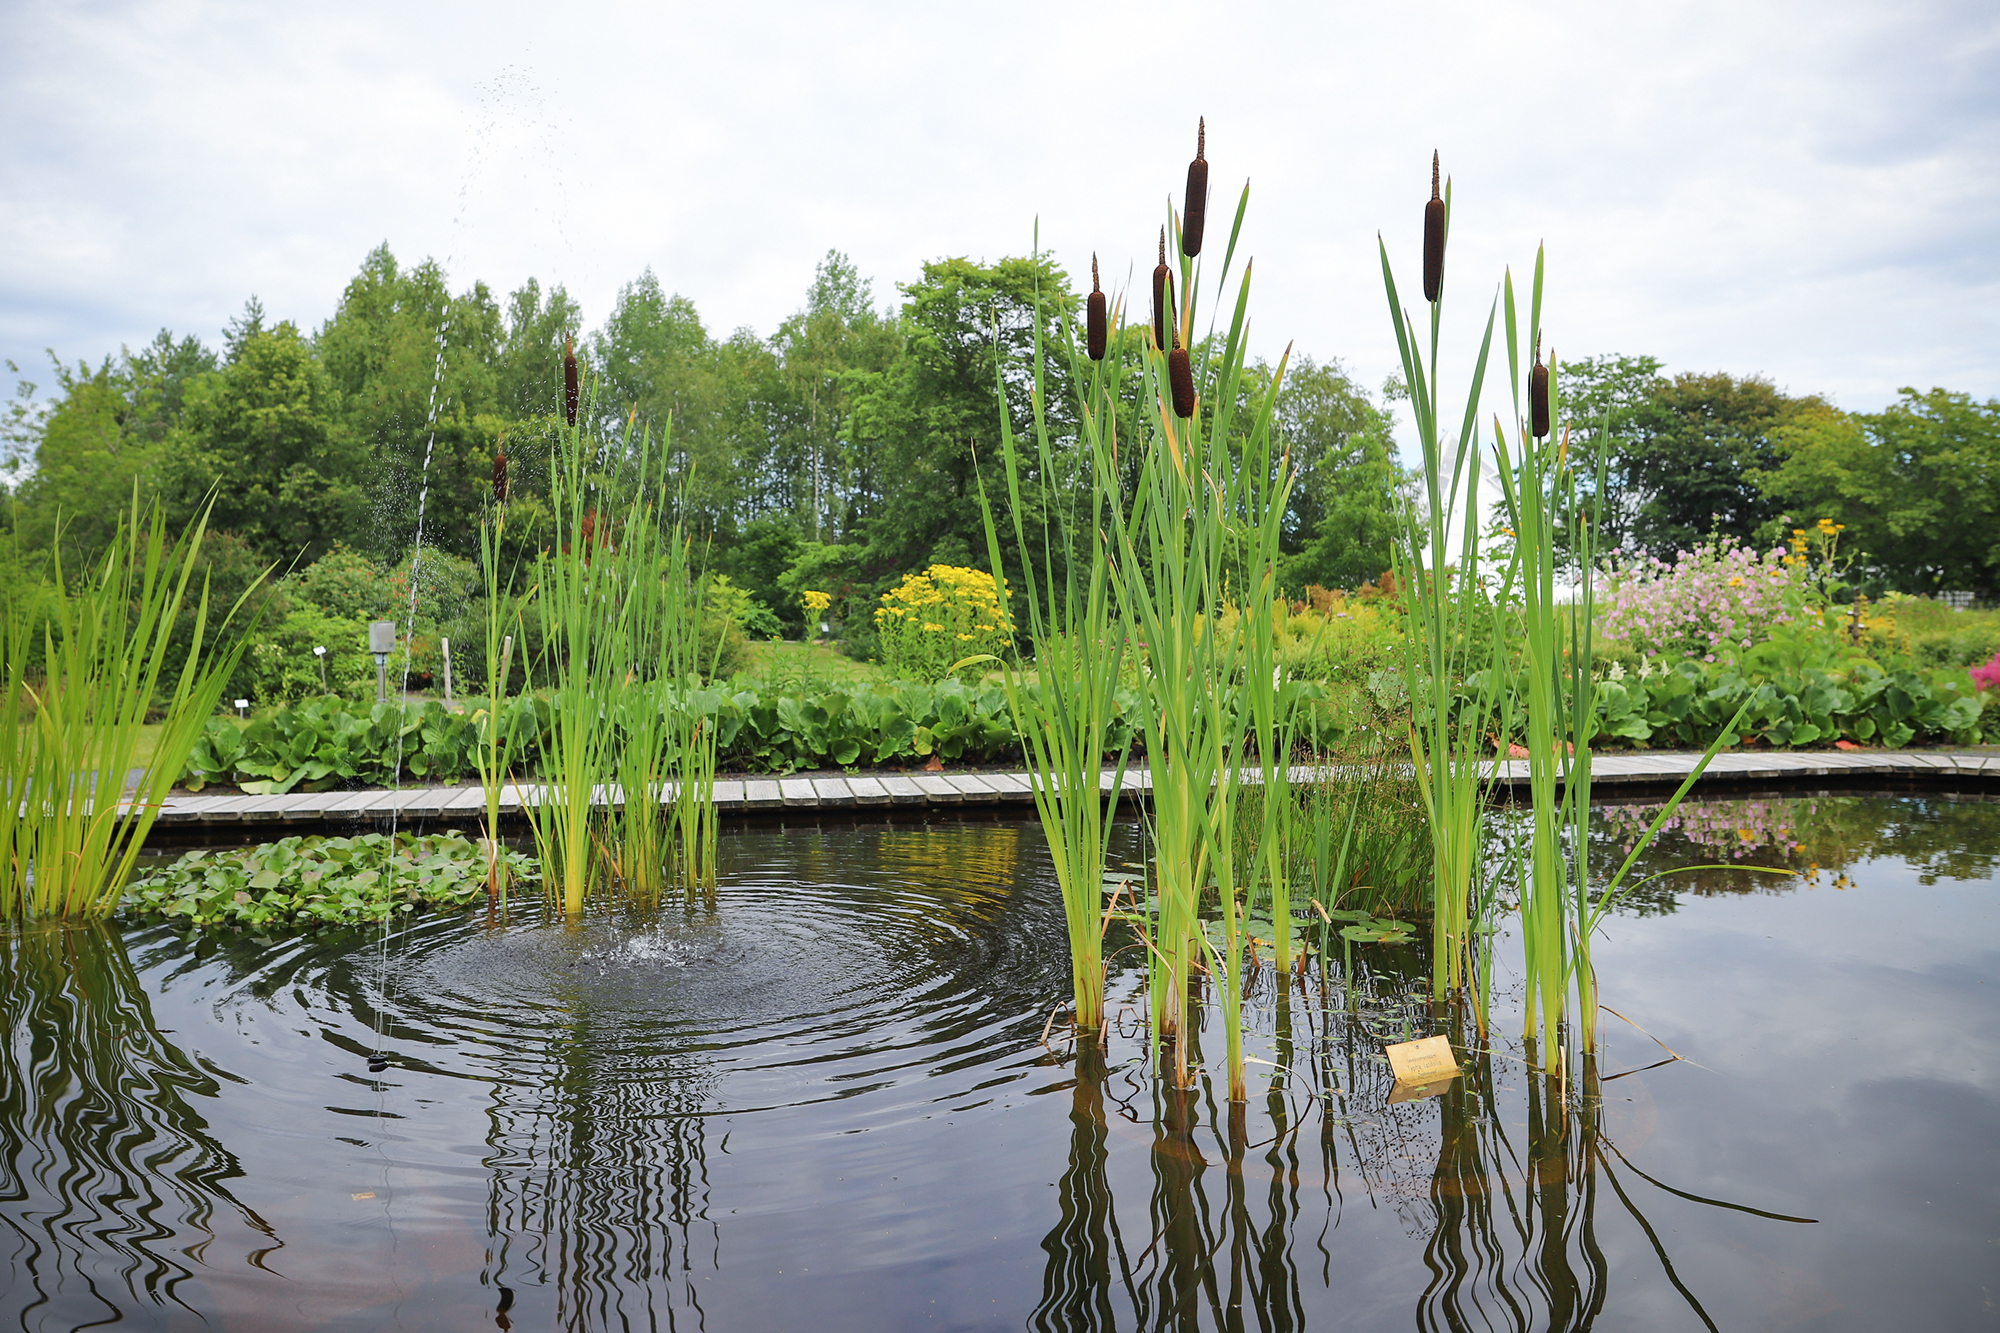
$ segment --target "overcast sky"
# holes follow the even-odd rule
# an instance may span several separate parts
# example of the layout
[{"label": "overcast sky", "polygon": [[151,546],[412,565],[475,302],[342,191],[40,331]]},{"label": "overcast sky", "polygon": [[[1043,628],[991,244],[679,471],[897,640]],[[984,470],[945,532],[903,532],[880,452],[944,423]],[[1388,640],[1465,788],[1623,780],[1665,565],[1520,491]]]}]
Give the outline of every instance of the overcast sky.
[{"label": "overcast sky", "polygon": [[1379,229],[1412,288],[1432,148],[1457,185],[1447,292],[1455,325],[1476,325],[1506,264],[1524,270],[1545,238],[1552,272],[1546,322],[1560,354],[1652,353],[1673,370],[1729,370],[1871,410],[1909,383],[2000,396],[2000,7],[1987,0],[1933,3],[1249,4],[513,4],[345,3],[10,3],[1,10],[0,353],[47,386],[46,349],[94,360],[167,327],[211,340],[254,292],[270,314],[316,329],[371,246],[446,263],[456,287],[482,278],[503,294],[530,275],[568,287],[595,328],[622,285],[646,268],[696,302],[712,333],[747,326],[765,335],[800,305],[817,260],[831,247],[850,253],[884,305],[928,258],[1025,253],[1038,217],[1044,244],[1085,281],[1093,248],[1117,283],[1148,272],[1165,198],[1181,188],[1198,114],[1207,116],[1217,213],[1250,179],[1256,349],[1339,357],[1373,388],[1394,360],[1374,245]]}]

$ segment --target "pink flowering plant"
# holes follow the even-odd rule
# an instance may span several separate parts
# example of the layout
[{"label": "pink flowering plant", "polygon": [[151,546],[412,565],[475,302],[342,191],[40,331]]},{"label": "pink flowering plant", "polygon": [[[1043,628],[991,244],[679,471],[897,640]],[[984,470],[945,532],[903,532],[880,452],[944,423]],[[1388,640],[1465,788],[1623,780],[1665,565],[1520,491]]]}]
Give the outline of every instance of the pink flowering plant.
[{"label": "pink flowering plant", "polygon": [[1996,652],[1993,658],[1984,666],[1971,668],[1970,675],[1977,690],[1982,691],[2000,687],[2000,652]]},{"label": "pink flowering plant", "polygon": [[1709,662],[1738,660],[1739,654],[1775,638],[1813,637],[1836,624],[1840,613],[1833,603],[1844,588],[1845,562],[1838,557],[1838,545],[1845,526],[1822,517],[1812,529],[1793,529],[1787,543],[1761,552],[1749,546],[1730,546],[1715,537],[1692,551],[1680,551],[1672,565],[1653,557],[1608,562],[1598,577],[1599,633],[1647,659],[1687,657]]},{"label": "pink flowering plant", "polygon": [[1816,589],[1815,568],[1782,546],[1766,552],[1710,541],[1691,551],[1681,551],[1672,564],[1653,557],[1609,562],[1599,577],[1600,633],[1644,657],[1695,657],[1710,663],[1753,647],[1801,616]]}]

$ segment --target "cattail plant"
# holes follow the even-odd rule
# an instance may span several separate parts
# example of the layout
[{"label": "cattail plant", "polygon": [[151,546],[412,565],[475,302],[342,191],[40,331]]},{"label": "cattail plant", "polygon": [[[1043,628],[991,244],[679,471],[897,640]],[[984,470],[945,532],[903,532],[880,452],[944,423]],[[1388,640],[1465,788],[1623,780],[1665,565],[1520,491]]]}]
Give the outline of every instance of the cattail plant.
[{"label": "cattail plant", "polygon": [[[1199,368],[1179,345],[1200,301],[1191,257],[1182,256],[1184,304],[1178,325],[1142,363],[1144,413],[1130,503],[1110,507],[1109,558],[1125,633],[1144,648],[1144,737],[1150,770],[1154,889],[1143,925],[1149,944],[1149,1009],[1166,1079],[1180,1089],[1190,1085],[1190,985],[1205,972],[1220,1002],[1233,1120],[1249,1094],[1242,1045],[1246,892],[1257,871],[1241,863],[1236,838],[1251,717],[1273,714],[1260,700],[1283,691],[1282,674],[1247,670],[1246,644],[1273,635],[1276,547],[1290,485],[1290,466],[1273,450],[1271,418],[1284,373],[1283,360],[1244,419],[1236,415],[1243,386],[1250,269],[1243,270],[1226,335],[1213,338]],[[1247,200],[1247,188],[1238,205],[1228,247],[1215,279],[1216,291],[1226,290]],[[1119,494],[1122,481],[1116,456],[1101,450],[1095,457],[1108,493]],[[1219,633],[1216,618],[1226,604],[1240,601],[1237,634]],[[1211,940],[1200,918],[1205,900],[1220,917],[1220,944]],[[1213,407],[1211,422],[1196,413],[1199,383]]]},{"label": "cattail plant", "polygon": [[492,470],[492,501],[495,506],[504,506],[507,502],[509,491],[508,463],[503,441],[496,449]]},{"label": "cattail plant", "polygon": [[[501,563],[505,521],[504,453],[496,462],[496,502],[480,523],[480,552],[486,580],[485,618],[486,680],[486,705],[475,713],[475,765],[481,781],[485,822],[483,846],[487,859],[489,905],[498,912],[507,909],[508,886],[505,860],[500,843],[500,810],[515,758],[524,741],[515,718],[505,711],[515,636],[510,632],[518,622],[518,600]],[[532,724],[532,713],[524,720]]]},{"label": "cattail plant", "polygon": [[1208,164],[1205,158],[1205,119],[1198,119],[1197,152],[1188,169],[1181,233],[1181,251],[1187,258],[1200,255],[1203,237],[1208,189]]},{"label": "cattail plant", "polygon": [[[1594,489],[1580,486],[1582,468],[1563,444],[1550,440],[1551,423],[1561,404],[1559,376],[1539,357],[1544,257],[1538,249],[1528,313],[1532,365],[1522,375],[1515,289],[1510,271],[1504,278],[1502,295],[1515,422],[1512,434],[1496,418],[1494,446],[1508,521],[1514,532],[1521,650],[1527,685],[1524,724],[1530,782],[1531,810],[1520,892],[1525,973],[1524,1036],[1540,1041],[1545,1066],[1554,1071],[1565,1067],[1565,1037],[1575,1037],[1586,1055],[1596,1050],[1598,1007],[1590,946],[1603,917],[1627,891],[1630,870],[1724,742],[1737,733],[1740,711],[1637,841],[1617,873],[1594,893],[1589,869],[1587,833],[1596,709],[1592,636],[1594,609],[1593,550],[1607,461],[1598,455]],[[1563,1024],[1572,986],[1577,1002],[1576,1025]]]},{"label": "cattail plant", "polygon": [[1086,349],[1089,360],[1100,363],[1105,357],[1108,325],[1107,299],[1101,289],[1097,255],[1092,253],[1092,290],[1086,302]]},{"label": "cattail plant", "polygon": [[1534,361],[1529,378],[1530,430],[1536,439],[1545,439],[1551,431],[1550,368],[1541,362],[1538,339],[1534,351]]},{"label": "cattail plant", "polygon": [[[1382,271],[1420,448],[1419,470],[1423,505],[1408,507],[1396,550],[1397,573],[1408,599],[1408,649],[1404,670],[1414,708],[1409,740],[1433,850],[1433,996],[1440,999],[1477,985],[1483,1026],[1485,992],[1472,945],[1479,935],[1474,915],[1489,898],[1476,892],[1483,848],[1485,771],[1480,744],[1495,710],[1498,671],[1485,671],[1492,645],[1505,642],[1493,619],[1506,596],[1490,597],[1480,584],[1478,407],[1498,309],[1489,313],[1455,439],[1448,436],[1441,405],[1438,360],[1442,316],[1441,281],[1449,206],[1434,152],[1433,195],[1425,210],[1423,280],[1430,307],[1428,361],[1418,327],[1400,302],[1385,242],[1380,244]],[[1477,681],[1468,698],[1460,698],[1461,684]]]},{"label": "cattail plant", "polygon": [[1172,409],[1175,416],[1184,420],[1193,417],[1196,407],[1196,394],[1188,352],[1182,347],[1176,330],[1167,363]]},{"label": "cattail plant", "polygon": [[[1101,898],[1109,831],[1102,788],[1103,762],[1120,709],[1118,690],[1127,652],[1109,566],[1097,536],[1119,500],[1115,477],[1096,461],[1117,451],[1118,412],[1126,368],[1123,357],[1104,358],[1105,342],[1120,309],[1104,310],[1101,293],[1094,292],[1092,310],[1104,315],[1086,329],[1087,362],[1076,357],[1074,333],[1066,324],[1059,352],[1068,355],[1088,478],[1084,485],[1057,489],[1045,507],[1023,504],[1023,476],[1061,476],[1055,436],[1048,423],[1041,295],[1038,285],[1034,349],[1033,442],[1017,438],[1009,413],[1000,414],[1001,450],[1015,548],[1022,572],[1020,597],[1035,665],[1031,673],[1000,663],[1011,712],[1034,780],[1034,799],[1063,898],[1071,963],[1074,1022],[1079,1032],[1100,1043],[1105,1035],[1103,937],[1110,921]],[[996,587],[1007,587],[996,514],[982,483],[980,494],[989,556]],[[1025,516],[1032,510],[1042,519],[1039,541],[1032,540]],[[1006,366],[995,368],[1004,402]],[[1122,782],[1125,754],[1118,755],[1117,777]],[[1050,557],[1055,548],[1068,555],[1060,562]]]},{"label": "cattail plant", "polygon": [[580,383],[578,365],[574,354],[573,339],[566,335],[565,342],[564,377],[564,402],[565,424],[573,430],[576,425],[580,394]]},{"label": "cattail plant", "polygon": [[1159,258],[1152,279],[1154,346],[1163,354],[1169,349],[1169,331],[1174,325],[1173,277],[1166,261],[1166,230],[1163,225],[1160,233]]},{"label": "cattail plant", "polygon": [[1440,162],[1438,153],[1434,150],[1432,192],[1424,213],[1423,262],[1422,281],[1425,301],[1435,304],[1440,301],[1448,219],[1448,205],[1440,190]]}]

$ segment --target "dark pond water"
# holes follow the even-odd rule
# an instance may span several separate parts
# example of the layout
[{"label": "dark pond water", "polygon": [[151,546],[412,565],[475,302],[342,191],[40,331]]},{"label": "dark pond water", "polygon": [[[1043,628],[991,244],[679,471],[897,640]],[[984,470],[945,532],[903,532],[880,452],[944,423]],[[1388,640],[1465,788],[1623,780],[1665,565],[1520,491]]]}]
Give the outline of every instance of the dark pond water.
[{"label": "dark pond water", "polygon": [[[386,971],[371,939],[185,941],[162,929],[33,931],[0,937],[7,970],[0,1101],[0,1324],[38,1330],[104,1325],[184,1329],[1115,1329],[1189,1328],[1797,1330],[1994,1327],[2000,1320],[2000,885],[2000,807],[1971,800],[1843,797],[1694,807],[1654,861],[1782,865],[1806,873],[1779,879],[1724,869],[1664,883],[1612,919],[1597,955],[1609,1015],[1595,1098],[1567,1098],[1525,1066],[1504,987],[1492,1051],[1443,1097],[1391,1106],[1379,1041],[1431,1030],[1415,951],[1359,950],[1356,974],[1263,988],[1254,1015],[1255,1093],[1237,1135],[1216,1092],[1162,1104],[1130,1034],[1081,1062],[1046,1022],[1067,989],[1061,913],[1036,830],[1013,825],[748,830],[727,836],[719,904],[638,927],[431,923],[393,942]],[[1603,811],[1602,849],[1617,847],[1635,815]],[[379,1027],[395,1067],[369,1075]],[[1137,1010],[1136,973],[1111,984]]]}]

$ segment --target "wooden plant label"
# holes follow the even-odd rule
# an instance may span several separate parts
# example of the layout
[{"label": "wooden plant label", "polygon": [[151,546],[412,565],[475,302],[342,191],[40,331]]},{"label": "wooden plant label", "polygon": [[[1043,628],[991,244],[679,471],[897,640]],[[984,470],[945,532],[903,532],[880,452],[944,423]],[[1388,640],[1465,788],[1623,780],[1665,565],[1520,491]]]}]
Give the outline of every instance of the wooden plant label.
[{"label": "wooden plant label", "polygon": [[1384,1049],[1398,1083],[1424,1084],[1446,1080],[1456,1076],[1459,1072],[1449,1039],[1443,1035],[1390,1045]]}]

